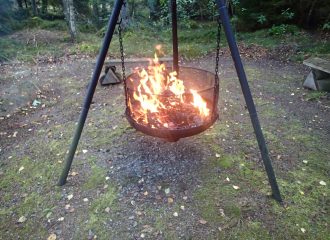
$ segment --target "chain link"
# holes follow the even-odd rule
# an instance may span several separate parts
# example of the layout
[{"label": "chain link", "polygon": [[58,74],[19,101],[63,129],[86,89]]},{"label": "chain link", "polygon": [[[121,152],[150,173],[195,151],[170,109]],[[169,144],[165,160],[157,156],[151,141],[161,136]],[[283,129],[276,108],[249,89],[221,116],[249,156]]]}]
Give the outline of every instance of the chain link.
[{"label": "chain link", "polygon": [[218,23],[217,39],[216,54],[216,60],[215,69],[216,81],[216,85],[219,85],[219,64],[220,56],[219,58],[220,52],[220,48],[221,32],[221,22],[219,18]]},{"label": "chain link", "polygon": [[[122,79],[124,84],[125,94],[125,98],[126,106],[128,106],[128,98],[127,93],[128,95],[128,90],[126,84],[126,72],[125,65],[124,50],[123,43],[122,32],[122,28],[121,26],[122,22],[122,18],[121,18],[119,23],[117,23],[118,25],[118,33],[119,37],[120,51],[121,57],[120,55],[121,60],[122,70]],[[126,2],[124,0],[123,5],[124,6],[126,6]]]},{"label": "chain link", "polygon": [[219,62],[220,48],[221,26],[221,22],[219,18],[218,23],[217,40],[216,51],[216,55],[215,72],[215,83],[213,107],[213,113],[216,113],[217,111],[218,100],[219,92]]},{"label": "chain link", "polygon": [[123,45],[122,30],[121,24],[122,22],[122,18],[118,24],[118,33],[119,37],[120,51],[121,57],[122,73],[122,77],[125,85],[126,81],[126,71],[125,66],[124,49]]}]

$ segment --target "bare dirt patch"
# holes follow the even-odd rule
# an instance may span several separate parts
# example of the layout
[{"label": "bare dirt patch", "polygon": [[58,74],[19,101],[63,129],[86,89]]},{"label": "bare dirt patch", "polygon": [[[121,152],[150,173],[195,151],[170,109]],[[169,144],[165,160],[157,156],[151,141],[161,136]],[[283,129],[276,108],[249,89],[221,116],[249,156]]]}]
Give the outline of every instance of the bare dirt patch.
[{"label": "bare dirt patch", "polygon": [[[19,111],[1,120],[0,132],[5,134],[1,135],[1,198],[1,235],[8,239],[25,238],[44,239],[53,233],[60,239],[194,239],[218,239],[275,238],[282,239],[286,237],[314,239],[317,233],[319,238],[326,232],[324,207],[327,200],[326,192],[319,183],[325,176],[325,168],[321,163],[326,160],[328,152],[320,143],[329,143],[329,99],[325,98],[307,102],[304,97],[309,92],[301,87],[307,69],[295,64],[286,64],[270,60],[261,56],[261,60],[245,59],[247,73],[283,195],[290,208],[287,210],[277,205],[268,195],[270,190],[237,78],[230,57],[222,57],[220,67],[221,87],[219,107],[220,119],[213,127],[202,134],[173,143],[143,135],[130,127],[124,116],[123,86],[102,87],[98,86],[67,185],[59,188],[55,186],[60,173],[79,113],[93,66],[92,61],[67,60],[61,63],[34,65],[29,66],[34,73],[38,71],[37,83],[45,97],[38,106],[23,113]],[[207,57],[184,64],[214,71],[214,57]],[[17,69],[12,68],[4,70],[6,79],[11,79]],[[23,216],[27,219],[22,222],[17,221]],[[301,228],[308,229],[305,234]]]}]

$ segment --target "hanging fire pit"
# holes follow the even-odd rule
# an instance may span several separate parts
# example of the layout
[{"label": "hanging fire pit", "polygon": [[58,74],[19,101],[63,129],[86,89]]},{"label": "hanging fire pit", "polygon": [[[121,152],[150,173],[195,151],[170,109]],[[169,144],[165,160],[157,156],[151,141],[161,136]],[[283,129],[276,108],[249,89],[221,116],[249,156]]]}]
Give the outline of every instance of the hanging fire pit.
[{"label": "hanging fire pit", "polygon": [[[224,0],[216,0],[221,20],[218,26],[216,63],[215,68],[215,75],[209,72],[200,69],[183,67],[179,68],[178,61],[177,14],[176,0],[171,0],[173,48],[173,69],[177,70],[173,72],[167,71],[165,65],[159,62],[156,56],[147,69],[138,69],[126,79],[125,66],[121,30],[120,24],[118,28],[124,84],[125,84],[126,115],[128,120],[133,127],[147,134],[173,141],[200,133],[212,125],[218,117],[217,106],[219,91],[219,82],[218,73],[220,45],[221,22],[223,22],[228,43],[238,76],[256,136],[273,195],[278,202],[283,203],[280,193],[258,117],[237,46],[231,27],[227,9]],[[99,78],[119,16],[121,8],[125,4],[123,0],[116,0],[112,12],[104,40],[87,93],[74,136],[58,185],[61,186],[65,184],[67,179],[78,144]]]},{"label": "hanging fire pit", "polygon": [[155,58],[147,69],[135,69],[134,73],[128,76],[126,82],[126,116],[130,124],[136,129],[146,134],[157,137],[163,138],[169,141],[176,141],[181,138],[191,136],[199,133],[207,129],[215,122],[218,117],[217,104],[219,91],[216,76],[212,73],[204,70],[188,67],[180,67],[179,74],[167,71],[165,65],[159,62],[155,54]]}]

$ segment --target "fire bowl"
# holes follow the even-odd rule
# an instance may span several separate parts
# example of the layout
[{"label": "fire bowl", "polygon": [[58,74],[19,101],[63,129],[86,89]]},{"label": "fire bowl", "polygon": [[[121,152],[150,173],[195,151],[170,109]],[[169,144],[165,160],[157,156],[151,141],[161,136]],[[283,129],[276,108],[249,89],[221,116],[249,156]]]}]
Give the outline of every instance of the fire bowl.
[{"label": "fire bowl", "polygon": [[[131,126],[140,131],[148,135],[164,139],[172,142],[177,141],[181,138],[192,136],[201,133],[213,125],[218,118],[218,113],[217,106],[219,91],[219,86],[214,73],[199,69],[190,67],[180,67],[178,78],[183,82],[184,88],[184,92],[179,98],[171,92],[165,91],[158,94],[151,94],[145,91],[143,96],[147,99],[151,99],[155,98],[162,103],[162,111],[153,112],[146,111],[144,117],[141,117],[141,110],[142,106],[141,101],[137,100],[137,91],[141,91],[141,76],[136,72],[127,77],[125,90],[126,98],[126,117]],[[191,90],[199,96],[207,110],[207,115],[203,115],[203,112],[198,108],[193,106],[192,103],[195,99],[195,95]]]}]

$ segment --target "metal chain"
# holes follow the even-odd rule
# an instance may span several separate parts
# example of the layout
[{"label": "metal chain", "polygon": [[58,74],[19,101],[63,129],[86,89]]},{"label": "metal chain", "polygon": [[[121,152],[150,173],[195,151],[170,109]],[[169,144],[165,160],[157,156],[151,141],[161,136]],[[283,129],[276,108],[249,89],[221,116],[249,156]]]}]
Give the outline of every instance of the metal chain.
[{"label": "metal chain", "polygon": [[123,46],[122,29],[121,25],[122,19],[118,24],[119,43],[120,45],[121,62],[122,68],[122,77],[125,85],[126,81],[126,71],[125,67],[124,50]]},{"label": "metal chain", "polygon": [[[119,39],[121,59],[122,71],[122,79],[124,84],[125,94],[125,101],[127,107],[128,105],[128,91],[126,83],[126,71],[125,67],[124,50],[123,43],[122,32],[121,22],[122,24],[122,18],[121,18],[119,23],[117,23],[118,25],[118,31]],[[126,6],[126,2],[124,0],[123,5],[124,6]]]},{"label": "metal chain", "polygon": [[216,51],[216,55],[215,72],[215,83],[213,107],[213,113],[216,113],[217,111],[218,100],[219,92],[219,62],[220,48],[221,26],[221,22],[219,18],[218,23],[217,40]]},{"label": "metal chain", "polygon": [[216,84],[219,85],[219,78],[218,73],[219,75],[219,62],[220,56],[219,58],[220,52],[220,48],[221,32],[221,22],[219,18],[218,23],[217,39],[216,54],[216,59],[215,70],[216,80]]}]

